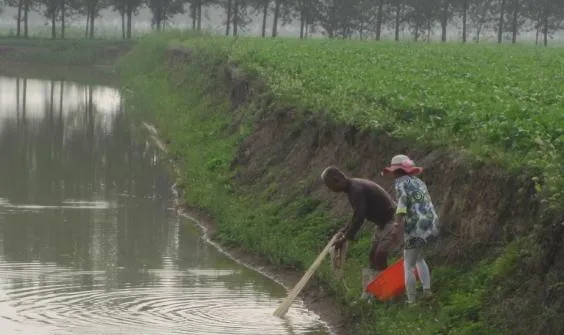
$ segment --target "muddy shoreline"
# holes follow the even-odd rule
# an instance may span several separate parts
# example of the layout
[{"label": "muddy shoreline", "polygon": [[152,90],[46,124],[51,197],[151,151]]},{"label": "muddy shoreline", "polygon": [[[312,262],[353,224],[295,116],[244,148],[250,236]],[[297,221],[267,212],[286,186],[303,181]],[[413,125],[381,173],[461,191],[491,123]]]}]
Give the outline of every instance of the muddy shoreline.
[{"label": "muddy shoreline", "polygon": [[[254,254],[237,247],[223,247],[211,238],[216,230],[214,219],[200,210],[183,204],[183,191],[174,183],[171,188],[174,195],[175,207],[177,214],[195,223],[203,231],[203,239],[234,261],[272,280],[282,286],[288,291],[297,283],[304,273],[293,269],[282,269],[272,265],[266,260]],[[306,307],[317,314],[328,327],[332,335],[352,335],[350,321],[345,320],[338,302],[335,297],[321,288],[311,284],[312,280],[302,291],[298,297]],[[152,140],[163,152],[168,153],[167,147],[161,139],[155,126],[143,121],[143,126],[150,134]],[[180,169],[174,160],[170,159],[170,163],[176,178],[180,176]]]}]

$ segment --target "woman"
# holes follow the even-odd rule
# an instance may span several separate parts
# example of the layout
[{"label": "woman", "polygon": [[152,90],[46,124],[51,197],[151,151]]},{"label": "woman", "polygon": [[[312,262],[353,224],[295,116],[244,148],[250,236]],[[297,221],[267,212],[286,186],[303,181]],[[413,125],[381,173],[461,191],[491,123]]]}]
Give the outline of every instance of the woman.
[{"label": "woman", "polygon": [[395,188],[397,203],[395,226],[402,226],[404,231],[404,262],[407,303],[412,307],[416,300],[416,278],[413,269],[417,269],[423,287],[424,297],[432,297],[430,272],[424,257],[424,248],[439,235],[438,216],[436,212],[426,185],[423,181],[416,176],[424,170],[420,167],[416,167],[411,159],[405,155],[396,155],[392,159],[389,167],[384,168],[383,172],[395,176]]}]

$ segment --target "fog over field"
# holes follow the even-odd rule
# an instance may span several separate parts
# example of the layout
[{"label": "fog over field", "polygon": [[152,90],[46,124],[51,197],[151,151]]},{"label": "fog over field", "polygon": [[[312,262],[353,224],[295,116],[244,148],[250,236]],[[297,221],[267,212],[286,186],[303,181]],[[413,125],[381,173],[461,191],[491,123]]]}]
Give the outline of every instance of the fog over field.
[{"label": "fog over field", "polygon": [[[376,1],[353,0],[339,6],[339,0],[310,0],[316,8],[304,8],[310,4],[299,0],[280,0],[279,16],[276,35],[287,36],[321,37],[326,36],[373,39],[429,40],[434,41],[461,41],[465,29],[467,42],[498,42],[500,38],[499,29],[500,14],[504,17],[504,26],[501,40],[505,43],[511,43],[514,38],[518,42],[537,42],[542,45],[546,29],[547,44],[560,44],[564,42],[564,0],[544,0],[545,4],[552,2],[547,18],[539,2],[532,0],[511,0],[522,3],[518,11],[507,5],[502,14],[498,6],[499,0],[446,0],[452,2],[446,22],[439,0],[421,2],[413,0],[382,0],[383,6],[379,8]],[[137,15],[132,16],[132,35],[150,31],[153,15],[148,6],[168,6],[162,20],[165,27],[191,28],[193,23],[190,3],[201,1],[201,29],[226,34],[226,22],[229,15],[238,17],[236,28],[231,28],[229,34],[258,36],[262,34],[264,3],[268,4],[265,35],[272,36],[276,1],[266,0],[231,0],[239,5],[239,11],[228,14],[230,1],[218,1],[208,3],[204,0],[171,0],[165,5],[163,0],[147,0],[139,7]],[[95,19],[94,35],[101,37],[121,37],[122,18],[119,12],[111,9],[121,2],[127,3],[127,0],[113,0],[112,5],[100,5],[101,1],[81,0],[81,5],[75,5],[80,0],[70,0],[67,5],[82,8],[92,1],[100,7],[99,14]],[[29,0],[36,4],[29,10],[29,36],[49,34],[53,20],[47,10],[49,4],[56,2]],[[5,0],[0,15],[0,35],[16,35],[17,0]],[[86,9],[81,9],[82,13],[65,13],[65,26],[67,30],[79,31],[86,28]],[[55,9],[56,25],[60,25],[61,18],[60,9]],[[396,6],[396,1],[403,2],[401,15]],[[328,4],[333,3],[339,11],[332,13]],[[466,16],[459,5],[467,2]],[[182,8],[184,12],[179,14],[178,8]]]}]

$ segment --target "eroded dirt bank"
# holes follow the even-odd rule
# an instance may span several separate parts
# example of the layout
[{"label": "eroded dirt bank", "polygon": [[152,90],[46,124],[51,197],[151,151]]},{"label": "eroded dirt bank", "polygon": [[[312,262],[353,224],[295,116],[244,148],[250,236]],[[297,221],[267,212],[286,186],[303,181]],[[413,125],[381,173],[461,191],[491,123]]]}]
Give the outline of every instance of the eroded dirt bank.
[{"label": "eroded dirt bank", "polygon": [[[298,183],[304,191],[301,196],[315,199],[337,217],[347,220],[351,214],[346,197],[330,193],[319,183],[319,173],[328,165],[336,165],[352,176],[373,179],[392,192],[392,180],[380,176],[379,172],[394,154],[403,153],[410,156],[426,169],[424,176],[439,211],[442,232],[441,243],[436,244],[429,258],[433,265],[442,265],[456,269],[476,264],[480,261],[506,254],[485,288],[487,304],[479,307],[488,310],[493,319],[513,334],[564,333],[564,326],[560,320],[564,313],[564,287],[559,284],[564,273],[563,223],[564,217],[560,212],[541,217],[542,206],[537,199],[534,185],[529,175],[508,174],[502,169],[491,165],[471,162],[459,154],[430,150],[421,147],[416,143],[404,143],[385,134],[372,131],[360,131],[352,127],[335,123],[318,115],[308,116],[290,108],[279,109],[273,108],[255,121],[252,132],[240,144],[236,157],[231,163],[231,169],[237,172],[232,182],[240,188],[276,184],[278,192],[272,197],[280,199],[295,191]],[[257,100],[264,87],[226,64],[224,80],[230,96],[230,115],[235,125],[226,133],[238,131],[236,125],[247,112],[244,107]],[[313,281],[303,293],[309,305],[342,331],[351,329],[351,321],[338,317],[344,314],[335,298],[322,292],[322,285]],[[267,271],[291,287],[304,272],[267,266],[268,262],[241,249],[230,248],[232,254],[253,265],[264,266]],[[190,60],[190,52],[176,49],[168,53],[168,66],[172,71]],[[455,292],[441,292],[444,287],[440,282],[435,286],[439,294],[448,295]],[[213,223],[209,217],[201,214],[205,222]],[[209,236],[214,240],[214,230],[210,229]],[[327,236],[318,236],[325,240],[332,232],[327,231]],[[266,101],[262,106],[270,106]]]}]

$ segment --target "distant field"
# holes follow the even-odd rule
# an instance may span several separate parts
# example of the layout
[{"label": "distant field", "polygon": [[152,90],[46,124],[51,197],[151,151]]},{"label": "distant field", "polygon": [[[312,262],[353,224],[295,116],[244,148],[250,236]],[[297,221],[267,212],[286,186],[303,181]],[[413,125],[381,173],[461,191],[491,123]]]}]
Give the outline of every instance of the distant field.
[{"label": "distant field", "polygon": [[540,48],[518,45],[491,45],[427,44],[318,40],[273,39],[265,40],[250,38],[229,39],[219,38],[190,38],[181,43],[189,47],[197,47],[210,53],[229,52],[231,61],[239,64],[248,72],[264,78],[280,104],[302,107],[314,112],[324,111],[337,120],[367,128],[385,129],[398,136],[429,144],[465,150],[483,159],[493,159],[516,168],[528,166],[539,168],[556,203],[561,203],[563,181],[561,163],[564,157],[564,52],[559,48]]}]

